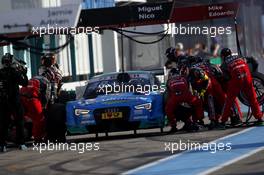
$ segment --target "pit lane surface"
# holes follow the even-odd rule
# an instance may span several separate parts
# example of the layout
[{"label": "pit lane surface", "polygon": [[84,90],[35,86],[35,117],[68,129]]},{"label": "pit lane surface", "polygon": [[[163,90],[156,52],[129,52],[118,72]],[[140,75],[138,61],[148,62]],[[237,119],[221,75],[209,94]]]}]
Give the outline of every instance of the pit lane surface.
[{"label": "pit lane surface", "polygon": [[174,175],[176,171],[177,175],[193,174],[197,174],[202,175],[211,173],[223,168],[228,165],[248,157],[263,150],[264,150],[264,140],[263,135],[264,131],[264,127],[252,127],[241,131],[213,141],[210,145],[210,149],[207,147],[198,145],[197,147],[190,150],[152,163],[127,172],[124,174],[142,175],[140,174],[157,175],[159,174]]},{"label": "pit lane surface", "polygon": [[225,167],[226,168],[221,169],[210,174],[211,175],[227,175],[225,174],[232,175],[263,175],[264,173],[264,167],[263,169],[264,161],[264,151],[259,151],[261,152],[256,153],[251,156],[247,158],[230,165]]},{"label": "pit lane surface", "polygon": [[[137,136],[133,135],[133,132],[112,133],[107,137],[101,136],[97,139],[92,135],[68,137],[69,141],[80,142],[96,142],[100,143],[100,150],[96,151],[87,151],[81,155],[76,151],[46,151],[40,153],[31,147],[26,151],[20,151],[15,148],[9,148],[9,152],[0,155],[0,174],[50,174],[63,174],[67,175],[80,174],[120,174],[149,163],[172,155],[170,151],[165,151],[164,142],[187,142],[188,140],[202,143],[207,142],[241,131],[243,128],[235,128],[221,131],[203,131],[195,133],[186,133],[170,134],[160,133],[159,129],[147,130],[140,130]],[[166,127],[165,131],[169,129]]]}]

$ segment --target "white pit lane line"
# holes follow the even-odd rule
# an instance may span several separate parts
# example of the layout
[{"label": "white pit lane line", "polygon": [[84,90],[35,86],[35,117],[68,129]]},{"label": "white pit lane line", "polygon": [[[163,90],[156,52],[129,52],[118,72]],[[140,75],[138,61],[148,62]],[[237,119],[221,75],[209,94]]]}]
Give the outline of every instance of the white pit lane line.
[{"label": "white pit lane line", "polygon": [[[210,142],[211,143],[228,142],[233,143],[234,148],[229,151],[218,151],[217,153],[213,154],[207,151],[202,151],[196,152],[192,150],[185,151],[181,153],[173,155],[139,167],[128,171],[123,173],[124,175],[131,174],[137,175],[140,174],[156,175],[161,174],[197,174],[202,175],[211,173],[224,167],[231,164],[250,156],[264,149],[264,136],[260,133],[264,133],[264,127],[250,127],[252,128],[245,129],[239,132],[228,135],[215,140]],[[199,165],[198,161],[202,161],[202,165]],[[260,141],[262,143],[255,143]]]}]

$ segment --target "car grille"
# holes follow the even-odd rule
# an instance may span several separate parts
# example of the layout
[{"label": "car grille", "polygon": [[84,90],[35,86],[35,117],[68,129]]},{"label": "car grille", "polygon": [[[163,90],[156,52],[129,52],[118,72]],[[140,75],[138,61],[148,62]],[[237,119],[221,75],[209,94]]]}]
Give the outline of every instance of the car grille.
[{"label": "car grille", "polygon": [[[107,132],[116,131],[121,131],[134,129],[139,127],[140,122],[131,122],[129,121],[130,111],[131,110],[130,107],[115,107],[111,108],[102,108],[94,110],[94,112],[93,112],[96,123],[96,125],[94,126],[87,126],[87,129],[91,132],[102,132],[109,131]],[[122,118],[104,119],[102,119],[102,114],[109,112],[121,112],[122,114]]]}]

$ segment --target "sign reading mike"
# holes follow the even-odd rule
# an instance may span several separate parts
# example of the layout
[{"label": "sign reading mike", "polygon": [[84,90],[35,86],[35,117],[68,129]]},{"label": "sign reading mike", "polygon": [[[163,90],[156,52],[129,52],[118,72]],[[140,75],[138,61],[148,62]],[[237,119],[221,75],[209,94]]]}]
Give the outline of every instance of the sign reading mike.
[{"label": "sign reading mike", "polygon": [[231,9],[225,9],[225,6],[221,5],[214,5],[212,6],[208,6],[208,12],[209,18],[219,17],[224,16],[234,16],[235,14],[235,10]]}]

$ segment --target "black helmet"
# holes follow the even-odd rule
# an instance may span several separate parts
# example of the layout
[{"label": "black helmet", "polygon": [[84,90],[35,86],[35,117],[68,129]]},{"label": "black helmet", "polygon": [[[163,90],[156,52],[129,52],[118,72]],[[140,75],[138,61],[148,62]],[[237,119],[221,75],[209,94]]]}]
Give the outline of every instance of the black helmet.
[{"label": "black helmet", "polygon": [[46,54],[42,56],[41,59],[43,61],[43,65],[47,67],[50,67],[52,64],[52,59],[50,55],[48,54]]},{"label": "black helmet", "polygon": [[3,55],[1,62],[3,66],[10,66],[12,64],[13,60],[13,55],[9,54],[11,53],[5,53],[7,54]]},{"label": "black helmet", "polygon": [[193,68],[190,70],[189,77],[189,81],[191,84],[193,88],[194,89],[198,91],[199,92],[203,91],[201,90],[206,90],[208,86],[209,81],[208,77],[205,73],[201,68],[199,68],[195,67],[197,68]]},{"label": "black helmet", "polygon": [[194,80],[204,79],[205,75],[205,73],[201,68],[195,67],[196,68],[191,68],[190,71],[189,76]]},{"label": "black helmet", "polygon": [[199,63],[204,61],[202,57],[198,56],[195,56],[196,63]]},{"label": "black helmet", "polygon": [[189,56],[188,58],[189,66],[191,66],[197,63],[203,62],[203,61],[202,57],[196,56]]},{"label": "black helmet", "polygon": [[224,58],[228,56],[232,55],[232,53],[230,49],[228,48],[223,48],[221,51],[220,55],[223,59]]},{"label": "black helmet", "polygon": [[189,66],[190,66],[196,63],[196,58],[193,56],[188,56],[188,58]]},{"label": "black helmet", "polygon": [[177,57],[178,59],[178,65],[181,66],[188,66],[189,62],[188,56],[182,55],[181,55]]},{"label": "black helmet", "polygon": [[169,59],[175,57],[175,48],[171,47],[167,49],[165,53],[166,57]]},{"label": "black helmet", "polygon": [[171,75],[176,75],[180,74],[180,73],[179,69],[175,68],[172,68],[169,73]]}]

